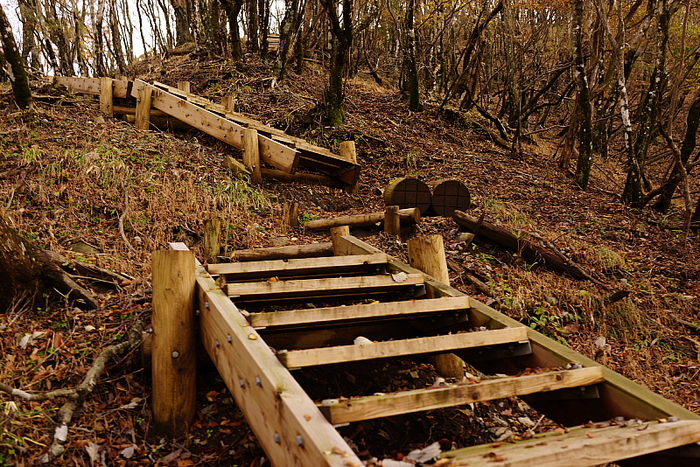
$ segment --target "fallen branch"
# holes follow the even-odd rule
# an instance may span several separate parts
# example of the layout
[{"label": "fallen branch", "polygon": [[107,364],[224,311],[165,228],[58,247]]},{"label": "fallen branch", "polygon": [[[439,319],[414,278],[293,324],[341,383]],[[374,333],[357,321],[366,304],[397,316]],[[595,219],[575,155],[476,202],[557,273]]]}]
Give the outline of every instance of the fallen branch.
[{"label": "fallen branch", "polygon": [[0,391],[26,401],[40,401],[53,400],[57,398],[68,398],[67,402],[59,409],[56,419],[57,425],[54,432],[53,441],[47,452],[40,457],[40,463],[49,463],[64,453],[68,434],[68,425],[72,419],[74,414],[82,405],[86,399],[93,391],[108,362],[115,357],[125,355],[140,345],[143,328],[143,324],[138,321],[129,332],[129,340],[111,346],[101,352],[81,383],[75,389],[61,389],[41,394],[30,394],[22,390],[13,388],[4,383],[0,382]]},{"label": "fallen branch", "polygon": [[109,270],[102,268],[90,263],[69,259],[62,255],[53,251],[45,250],[48,257],[56,263],[61,268],[68,268],[81,274],[81,276],[71,275],[71,278],[84,278],[90,280],[97,280],[103,282],[112,284],[116,286],[127,280],[127,277]]}]

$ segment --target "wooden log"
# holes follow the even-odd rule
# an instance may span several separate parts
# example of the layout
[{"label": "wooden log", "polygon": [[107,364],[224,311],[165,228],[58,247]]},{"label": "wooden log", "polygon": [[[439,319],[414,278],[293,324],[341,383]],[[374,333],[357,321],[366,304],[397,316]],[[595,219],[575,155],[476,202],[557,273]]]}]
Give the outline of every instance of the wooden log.
[{"label": "wooden log", "polygon": [[137,98],[136,119],[135,123],[137,128],[143,130],[148,130],[150,127],[150,115],[152,100],[152,87],[146,86],[147,87],[142,87],[137,90]]},{"label": "wooden log", "polygon": [[[302,227],[312,230],[328,229],[339,226],[372,227],[384,220],[385,214],[383,211],[374,213],[350,215],[327,219],[319,219],[302,223]],[[416,208],[407,208],[399,210],[399,219],[402,224],[414,224],[420,221],[420,211]]]},{"label": "wooden log", "polygon": [[401,237],[401,224],[399,214],[399,206],[395,205],[393,206],[387,206],[386,209],[384,219],[384,232],[392,236],[397,237]]},{"label": "wooden log", "polygon": [[[408,240],[407,245],[410,265],[415,268],[420,270],[431,276],[437,280],[449,285],[449,275],[444,247],[444,242],[441,235],[415,237]],[[431,360],[438,373],[446,377],[455,378],[459,381],[464,377],[464,363],[462,359],[451,353],[432,355]],[[434,289],[430,288],[426,290],[429,298],[437,298],[434,293]]]},{"label": "wooden log", "polygon": [[261,168],[261,173],[263,177],[277,180],[282,182],[293,183],[301,183],[327,186],[333,188],[341,188],[345,185],[342,181],[326,175],[306,173],[299,173],[291,174],[278,170],[265,168]]},{"label": "wooden log", "polygon": [[401,340],[376,342],[359,345],[350,345],[309,349],[282,351],[277,355],[281,362],[288,368],[298,368],[348,362],[423,354],[451,350],[464,349],[516,342],[527,339],[527,327],[505,329],[415,338]]},{"label": "wooden log", "polygon": [[457,180],[445,180],[436,185],[433,189],[432,200],[432,207],[437,214],[444,217],[450,217],[456,209],[463,211],[469,208],[471,204],[469,190],[464,184]]},{"label": "wooden log", "polygon": [[205,221],[204,228],[204,239],[205,261],[210,264],[218,263],[218,256],[220,252],[221,219],[218,216]]},{"label": "wooden log", "polygon": [[346,225],[341,226],[333,227],[330,230],[332,243],[333,247],[333,251],[335,256],[341,255],[341,251],[339,248],[340,243],[340,238],[347,235],[350,235],[350,227]]},{"label": "wooden log", "polygon": [[430,208],[432,197],[430,190],[427,184],[415,178],[400,178],[394,180],[388,184],[384,191],[383,198],[386,205],[397,205],[403,208],[417,207],[422,215]]},{"label": "wooden log", "polygon": [[195,289],[195,260],[194,253],[190,251],[159,250],[153,253],[153,347],[152,351],[153,357],[152,371],[153,377],[153,426],[158,435],[173,438],[185,436],[195,417],[196,410]]},{"label": "wooden log", "polygon": [[517,236],[500,226],[478,219],[458,210],[453,213],[453,219],[461,226],[473,231],[478,231],[477,236],[482,236],[510,250],[515,251],[528,260],[537,262],[551,270],[568,274],[573,278],[581,280],[589,279],[597,282],[592,276],[581,267],[555,249],[538,245],[526,239],[523,231]]},{"label": "wooden log", "polygon": [[102,113],[106,115],[111,117],[114,115],[113,108],[113,80],[108,77],[101,77],[100,80],[100,109]]},{"label": "wooden log", "polygon": [[226,156],[223,161],[224,166],[235,174],[243,177],[251,175],[251,172],[240,162],[236,160],[230,156]]},{"label": "wooden log", "polygon": [[262,183],[260,152],[258,134],[256,129],[244,129],[243,163],[251,173],[251,178],[252,182],[258,184]]},{"label": "wooden log", "polygon": [[186,93],[190,93],[191,91],[191,82],[187,81],[178,81],[177,86],[178,90],[182,91]]},{"label": "wooden log", "polygon": [[286,232],[290,230],[299,226],[299,206],[298,202],[285,202],[283,206],[282,225],[282,230]]},{"label": "wooden log", "polygon": [[276,259],[297,258],[302,258],[320,256],[333,256],[333,250],[331,242],[320,243],[304,245],[295,245],[279,247],[259,248],[240,250],[234,251],[231,255],[231,259],[239,261],[255,261]]},{"label": "wooden log", "polygon": [[469,384],[457,384],[441,387],[404,391],[397,393],[354,398],[347,401],[323,400],[321,410],[331,423],[340,424],[430,410],[468,404],[481,401],[487,401],[567,388],[573,388],[600,383],[604,381],[601,369],[597,367],[566,370],[516,377],[506,377]]}]

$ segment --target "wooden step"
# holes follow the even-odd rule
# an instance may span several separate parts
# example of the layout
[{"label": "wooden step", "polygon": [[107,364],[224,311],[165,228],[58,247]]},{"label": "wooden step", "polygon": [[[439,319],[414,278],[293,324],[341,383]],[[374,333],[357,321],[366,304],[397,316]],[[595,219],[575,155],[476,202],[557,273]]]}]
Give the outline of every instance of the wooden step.
[{"label": "wooden step", "polygon": [[355,323],[393,317],[414,319],[422,315],[453,311],[467,310],[470,306],[469,296],[462,296],[397,302],[389,302],[344,306],[257,313],[252,313],[247,317],[252,327],[277,327],[306,325],[321,322],[329,324],[349,321]]},{"label": "wooden step", "polygon": [[456,406],[480,401],[484,401],[567,388],[591,385],[605,381],[600,366],[573,370],[562,370],[517,377],[506,377],[469,384],[455,384],[447,386],[398,392],[393,394],[386,394],[343,400],[333,399],[322,401],[321,410],[331,423],[340,424],[383,417]]},{"label": "wooden step", "polygon": [[298,277],[316,275],[334,276],[344,274],[365,272],[376,270],[377,266],[388,264],[388,258],[387,254],[372,254],[368,255],[324,257],[299,259],[230,263],[209,264],[207,268],[210,274],[224,275],[228,282],[239,282],[274,277]]},{"label": "wooden step", "polygon": [[339,300],[367,298],[369,294],[374,294],[395,292],[424,285],[424,276],[420,274],[408,274],[402,273],[398,279],[396,275],[382,275],[298,280],[234,283],[226,284],[225,289],[227,294],[237,303],[263,302],[270,303],[312,298],[317,299],[327,299],[331,298]]},{"label": "wooden step", "polygon": [[673,422],[662,423],[658,421],[627,423],[623,426],[607,423],[596,424],[591,427],[579,427],[570,429],[568,433],[555,432],[536,436],[531,439],[514,443],[501,443],[482,445],[444,453],[443,457],[453,458],[455,466],[485,467],[592,467],[693,443],[700,442],[700,420],[681,420]]},{"label": "wooden step", "polygon": [[298,368],[348,362],[423,354],[447,352],[454,350],[527,340],[528,327],[521,327],[463,333],[448,335],[413,338],[393,341],[387,341],[377,342],[360,345],[349,345],[278,352],[278,358],[288,368]]}]

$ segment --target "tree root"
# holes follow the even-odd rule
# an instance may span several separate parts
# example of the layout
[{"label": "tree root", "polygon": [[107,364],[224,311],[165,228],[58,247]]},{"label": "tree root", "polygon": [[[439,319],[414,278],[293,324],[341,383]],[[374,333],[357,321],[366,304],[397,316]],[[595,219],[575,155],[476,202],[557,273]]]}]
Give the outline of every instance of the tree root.
[{"label": "tree root", "polygon": [[68,399],[59,410],[56,419],[57,425],[54,432],[53,441],[47,452],[40,457],[40,462],[46,464],[51,462],[65,452],[65,444],[68,438],[68,425],[72,419],[74,414],[82,405],[86,399],[93,391],[108,362],[114,357],[126,355],[141,344],[143,326],[142,322],[137,322],[129,332],[128,340],[111,346],[100,353],[80,384],[74,389],[60,389],[41,394],[30,394],[22,390],[13,388],[4,383],[0,382],[0,390],[14,397],[27,401],[40,401],[53,400],[57,398],[64,398]]}]

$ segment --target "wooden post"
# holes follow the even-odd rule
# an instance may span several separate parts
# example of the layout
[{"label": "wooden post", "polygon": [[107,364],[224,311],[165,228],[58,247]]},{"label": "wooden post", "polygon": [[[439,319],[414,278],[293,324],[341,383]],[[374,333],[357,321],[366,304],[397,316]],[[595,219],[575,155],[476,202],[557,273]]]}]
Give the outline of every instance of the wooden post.
[{"label": "wooden post", "polygon": [[350,227],[346,225],[344,226],[333,227],[330,229],[333,248],[334,255],[339,256],[343,254],[340,249],[340,241],[341,237],[345,236],[350,235]]},{"label": "wooden post", "polygon": [[101,112],[108,116],[112,117],[114,115],[113,110],[113,80],[108,77],[100,77],[100,108]]},{"label": "wooden post", "polygon": [[299,226],[299,217],[298,202],[285,202],[283,206],[283,223],[282,227],[283,231],[288,231],[291,229]]},{"label": "wooden post", "polygon": [[[340,151],[340,157],[351,162],[356,165],[357,159],[356,146],[354,141],[344,141],[346,142],[341,142],[339,147]],[[359,187],[359,183],[354,184],[346,186],[346,191],[351,194],[357,194]]]},{"label": "wooden post", "polygon": [[[432,236],[415,237],[408,240],[407,244],[410,264],[414,267],[442,282],[449,285],[449,275],[445,253],[443,237],[440,235],[430,235]],[[456,378],[460,383],[464,376],[464,363],[459,357],[451,353],[438,354],[431,357],[432,362],[438,373],[446,377]],[[429,298],[435,298],[430,292],[428,294]]]},{"label": "wooden post", "polygon": [[235,106],[236,101],[234,96],[225,96],[222,100],[222,104],[227,111],[231,112],[235,112],[236,104]]},{"label": "wooden post", "polygon": [[244,134],[244,140],[243,159],[244,165],[251,171],[251,178],[253,182],[258,184],[262,182],[262,178],[260,164],[260,156],[258,134],[256,129],[245,129]]},{"label": "wooden post", "polygon": [[195,257],[193,251],[158,250],[153,253],[152,264],[153,296],[152,300],[153,310],[153,361],[152,366],[153,388],[152,399],[154,427],[157,435],[173,438],[185,436],[196,415],[195,286]]},{"label": "wooden post", "polygon": [[219,262],[217,258],[220,252],[221,218],[215,217],[204,222],[204,240],[205,258],[207,263],[212,264]]},{"label": "wooden post", "polygon": [[395,237],[400,237],[401,233],[401,226],[399,214],[399,206],[387,206],[385,211],[384,222],[384,232]]},{"label": "wooden post", "polygon": [[191,92],[191,83],[188,81],[178,81],[177,85],[178,89],[184,92],[189,93]]},{"label": "wooden post", "polygon": [[152,97],[152,88],[149,86],[144,86],[138,89],[138,95],[136,111],[136,128],[144,130],[148,130],[150,126],[150,116]]}]

